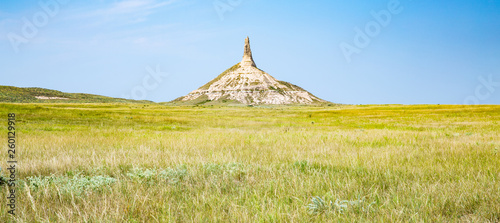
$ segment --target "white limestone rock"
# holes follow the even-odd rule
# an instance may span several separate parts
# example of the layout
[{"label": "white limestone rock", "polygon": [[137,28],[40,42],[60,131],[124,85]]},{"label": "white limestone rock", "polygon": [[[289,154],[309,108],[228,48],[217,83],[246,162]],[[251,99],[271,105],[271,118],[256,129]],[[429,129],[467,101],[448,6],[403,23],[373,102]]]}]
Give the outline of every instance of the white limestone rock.
[{"label": "white limestone rock", "polygon": [[242,61],[224,72],[213,80],[196,90],[183,97],[178,98],[174,101],[189,102],[201,98],[212,101],[230,100],[249,105],[270,104],[278,105],[293,104],[310,104],[325,103],[325,101],[317,97],[297,86],[283,81],[279,81],[267,73],[257,68],[252,56],[249,38],[247,37],[245,41],[244,53]]}]

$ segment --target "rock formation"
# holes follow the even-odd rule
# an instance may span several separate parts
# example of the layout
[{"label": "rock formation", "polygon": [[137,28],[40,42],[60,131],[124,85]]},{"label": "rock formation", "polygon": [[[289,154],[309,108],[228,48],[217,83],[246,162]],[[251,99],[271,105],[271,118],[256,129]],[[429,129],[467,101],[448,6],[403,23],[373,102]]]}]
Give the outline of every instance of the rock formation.
[{"label": "rock formation", "polygon": [[245,40],[244,54],[243,57],[242,61],[240,63],[241,66],[245,66],[246,67],[250,66],[252,67],[256,67],[255,63],[253,59],[251,50],[250,45],[249,37],[248,36]]},{"label": "rock formation", "polygon": [[223,103],[228,102],[236,102],[249,105],[270,104],[318,104],[327,102],[317,97],[297,86],[283,81],[279,81],[267,73],[257,68],[252,56],[249,38],[247,37],[245,41],[244,53],[242,61],[225,71],[217,77],[203,86],[185,96],[178,98],[173,102],[190,102],[194,103],[219,102]]}]

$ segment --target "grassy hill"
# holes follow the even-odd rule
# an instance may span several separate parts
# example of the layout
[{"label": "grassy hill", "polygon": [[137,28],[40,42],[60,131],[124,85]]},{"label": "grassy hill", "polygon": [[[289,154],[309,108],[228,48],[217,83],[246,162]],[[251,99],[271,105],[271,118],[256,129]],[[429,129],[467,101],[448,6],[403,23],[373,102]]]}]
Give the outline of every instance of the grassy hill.
[{"label": "grassy hill", "polygon": [[[143,101],[131,100],[119,98],[115,98],[97,95],[90,94],[76,93],[66,93],[54,90],[47,89],[41,88],[22,88],[10,86],[0,86],[0,102],[23,103],[48,103],[46,102],[55,103],[153,103],[150,101]],[[39,99],[41,98],[48,98],[46,99]]]}]

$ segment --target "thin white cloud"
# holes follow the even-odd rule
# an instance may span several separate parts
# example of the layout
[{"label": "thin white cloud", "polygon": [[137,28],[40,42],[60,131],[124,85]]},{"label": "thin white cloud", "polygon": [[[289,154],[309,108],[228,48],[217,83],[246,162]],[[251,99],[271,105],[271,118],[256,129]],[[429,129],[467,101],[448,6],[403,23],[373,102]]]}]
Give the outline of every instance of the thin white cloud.
[{"label": "thin white cloud", "polygon": [[160,2],[157,1],[159,0],[127,0],[121,2],[115,3],[113,7],[112,7],[103,13],[107,14],[124,14],[141,12],[146,14],[150,14],[153,13],[153,10],[168,5],[172,4],[178,0],[172,0]]},{"label": "thin white cloud", "polygon": [[170,5],[178,1],[178,0],[161,1],[157,0],[124,0],[113,3],[109,6],[104,8],[92,9],[85,10],[78,13],[75,13],[70,17],[74,19],[99,18],[96,24],[101,24],[113,21],[119,20],[124,23],[128,23],[132,24],[147,21],[147,17],[155,12],[165,6]]},{"label": "thin white cloud", "polygon": [[173,0],[158,3],[156,0],[125,0],[127,1],[123,1],[115,3],[112,7],[99,12],[100,13],[108,15],[121,14],[133,13],[140,12],[145,12],[146,10],[147,14],[151,14],[151,10],[165,6],[173,3],[175,1]]}]

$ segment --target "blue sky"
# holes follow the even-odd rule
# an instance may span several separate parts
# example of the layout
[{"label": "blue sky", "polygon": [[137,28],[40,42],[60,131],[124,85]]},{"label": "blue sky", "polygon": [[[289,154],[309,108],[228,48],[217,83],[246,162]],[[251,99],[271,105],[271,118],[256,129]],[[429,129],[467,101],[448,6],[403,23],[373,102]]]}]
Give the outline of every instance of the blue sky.
[{"label": "blue sky", "polygon": [[[409,0],[350,0],[276,1],[252,0],[108,0],[81,1],[72,0],[0,1],[0,85],[49,88],[66,92],[90,93],[115,97],[136,97],[160,102],[173,100],[201,86],[241,60],[245,36],[250,36],[254,59],[258,67],[277,78],[300,86],[321,98],[334,102],[350,104],[500,104],[500,0],[453,1]],[[157,68],[161,76],[152,75]]]}]

